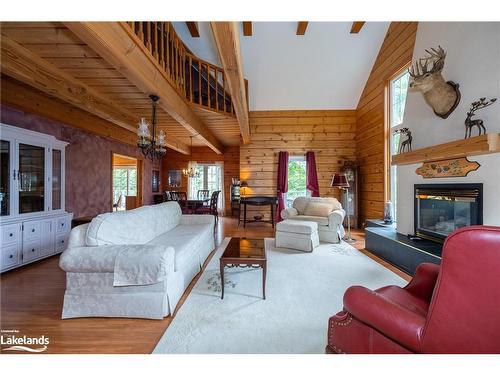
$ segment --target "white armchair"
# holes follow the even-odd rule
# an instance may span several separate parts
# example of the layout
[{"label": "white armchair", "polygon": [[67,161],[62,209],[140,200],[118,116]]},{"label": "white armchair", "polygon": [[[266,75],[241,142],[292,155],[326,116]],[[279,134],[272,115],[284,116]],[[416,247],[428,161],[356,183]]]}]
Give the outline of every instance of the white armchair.
[{"label": "white armchair", "polygon": [[345,216],[345,212],[337,199],[329,197],[322,198],[318,197],[299,197],[294,200],[292,208],[288,208],[281,211],[281,215],[282,219],[309,221],[313,221],[317,223],[319,236],[321,241],[333,243],[338,243],[344,235],[344,229],[342,224]]}]

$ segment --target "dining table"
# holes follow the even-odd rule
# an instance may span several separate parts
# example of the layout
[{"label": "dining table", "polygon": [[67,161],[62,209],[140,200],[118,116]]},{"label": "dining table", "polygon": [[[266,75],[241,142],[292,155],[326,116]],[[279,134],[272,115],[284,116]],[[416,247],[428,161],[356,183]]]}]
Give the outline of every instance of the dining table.
[{"label": "dining table", "polygon": [[179,201],[180,204],[180,202],[184,202],[185,208],[191,212],[191,213],[195,213],[196,209],[205,205],[210,202],[210,198],[208,196],[207,198],[197,199],[188,199],[184,201]]}]

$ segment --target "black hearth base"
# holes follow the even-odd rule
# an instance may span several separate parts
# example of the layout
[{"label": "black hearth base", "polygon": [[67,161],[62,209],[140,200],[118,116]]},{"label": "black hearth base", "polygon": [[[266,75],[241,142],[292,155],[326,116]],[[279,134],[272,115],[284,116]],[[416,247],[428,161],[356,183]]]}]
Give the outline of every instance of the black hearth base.
[{"label": "black hearth base", "polygon": [[407,236],[397,233],[393,227],[374,226],[365,228],[365,248],[408,274],[413,275],[418,265],[425,262],[440,264],[441,258],[442,245],[431,241],[425,240],[416,241],[410,240]]}]

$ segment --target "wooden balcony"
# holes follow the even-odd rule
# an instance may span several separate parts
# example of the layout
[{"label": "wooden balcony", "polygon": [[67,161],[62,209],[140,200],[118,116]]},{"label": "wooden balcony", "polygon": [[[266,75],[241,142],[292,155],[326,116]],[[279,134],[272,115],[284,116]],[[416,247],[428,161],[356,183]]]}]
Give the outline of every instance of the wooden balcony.
[{"label": "wooden balcony", "polygon": [[167,74],[172,83],[177,89],[190,103],[208,110],[235,117],[234,107],[226,85],[225,71],[219,67],[199,58],[190,52],[176,33],[170,22],[127,22],[133,32]]}]

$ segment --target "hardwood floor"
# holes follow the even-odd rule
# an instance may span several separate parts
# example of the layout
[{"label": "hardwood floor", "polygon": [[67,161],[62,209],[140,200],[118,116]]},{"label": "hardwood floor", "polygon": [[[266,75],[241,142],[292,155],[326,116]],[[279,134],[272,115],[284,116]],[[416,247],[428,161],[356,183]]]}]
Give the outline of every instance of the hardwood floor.
[{"label": "hardwood floor", "polygon": [[[154,320],[114,318],[84,318],[60,320],[65,286],[65,274],[58,266],[59,255],[0,275],[1,293],[1,330],[18,330],[17,335],[24,335],[36,337],[43,335],[51,340],[46,353],[151,353],[160,338],[175,316],[166,318],[160,321]],[[237,226],[237,220],[230,218],[220,218],[217,230],[216,240],[219,244],[224,237],[243,236],[257,238],[274,237],[274,230],[267,224],[248,224],[246,229]],[[364,250],[364,232],[355,230],[352,236],[358,240],[355,247],[396,273],[409,281],[410,277]],[[197,276],[190,285],[181,300],[180,306],[187,297],[198,278]]]}]

